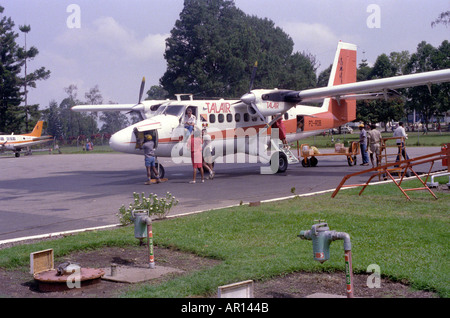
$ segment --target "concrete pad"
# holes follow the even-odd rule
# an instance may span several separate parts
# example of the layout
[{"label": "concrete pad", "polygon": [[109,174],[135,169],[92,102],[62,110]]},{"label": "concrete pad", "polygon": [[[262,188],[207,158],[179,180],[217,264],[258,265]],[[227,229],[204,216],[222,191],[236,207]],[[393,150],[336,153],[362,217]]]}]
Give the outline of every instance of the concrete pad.
[{"label": "concrete pad", "polygon": [[114,276],[111,276],[111,268],[103,268],[105,274],[101,279],[112,281],[126,283],[136,283],[146,281],[160,277],[170,273],[183,273],[183,271],[175,268],[165,267],[156,265],[155,268],[143,267],[117,266]]},{"label": "concrete pad", "polygon": [[333,294],[319,293],[314,293],[316,294],[312,294],[305,297],[308,298],[348,298],[345,296],[337,295]]}]

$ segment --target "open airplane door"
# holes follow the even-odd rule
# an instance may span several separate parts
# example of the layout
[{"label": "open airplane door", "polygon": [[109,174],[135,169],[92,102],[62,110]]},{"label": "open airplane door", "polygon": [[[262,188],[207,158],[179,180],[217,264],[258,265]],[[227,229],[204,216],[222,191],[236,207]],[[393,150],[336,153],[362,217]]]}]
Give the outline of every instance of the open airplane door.
[{"label": "open airplane door", "polygon": [[162,127],[159,123],[158,125],[151,125],[151,128],[147,125],[139,126],[134,128],[134,132],[136,139],[136,149],[141,149],[143,144],[145,140],[145,136],[147,135],[151,135],[154,142],[154,149],[157,149],[158,145],[158,129]]},{"label": "open airplane door", "polygon": [[[133,131],[136,137],[136,149],[141,149],[147,135],[151,135],[154,142],[154,149],[156,150],[158,146],[158,129],[162,127],[159,123],[156,125],[154,124],[150,126],[148,125],[144,125],[136,127],[135,127]],[[165,172],[164,168],[158,161],[156,157],[156,169],[158,173],[159,178],[164,178]],[[152,171],[152,178],[156,178],[158,176],[154,176]]]}]

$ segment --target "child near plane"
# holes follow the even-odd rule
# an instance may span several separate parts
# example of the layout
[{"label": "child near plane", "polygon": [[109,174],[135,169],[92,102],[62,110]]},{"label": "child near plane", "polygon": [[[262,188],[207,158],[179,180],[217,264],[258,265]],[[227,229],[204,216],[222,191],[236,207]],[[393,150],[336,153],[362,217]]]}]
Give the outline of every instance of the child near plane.
[{"label": "child near plane", "polygon": [[191,152],[191,157],[193,168],[193,180],[188,183],[192,184],[196,183],[196,174],[198,168],[201,174],[201,181],[203,184],[204,180],[203,160],[202,151],[202,144],[201,131],[197,128],[195,128],[192,135],[188,141],[187,145]]},{"label": "child near plane", "polygon": [[215,174],[213,170],[212,161],[212,153],[211,140],[211,136],[207,134],[206,128],[202,130],[203,144],[203,167],[210,173],[209,178],[209,179],[213,179]]}]

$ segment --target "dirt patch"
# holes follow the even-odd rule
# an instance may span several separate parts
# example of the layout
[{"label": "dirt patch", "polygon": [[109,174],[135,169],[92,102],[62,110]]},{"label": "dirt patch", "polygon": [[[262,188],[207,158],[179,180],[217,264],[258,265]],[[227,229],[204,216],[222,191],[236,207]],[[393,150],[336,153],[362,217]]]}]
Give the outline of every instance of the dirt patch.
[{"label": "dirt patch", "polygon": [[[64,291],[54,292],[42,292],[38,290],[38,285],[26,269],[22,270],[8,271],[0,269],[0,297],[27,298],[93,298],[97,297],[104,298],[112,298],[117,297],[131,287],[136,287],[135,284],[120,283],[103,280],[96,284]],[[261,282],[255,282],[253,295],[257,298],[301,298],[316,293],[332,294],[345,296],[345,276],[344,272],[328,273],[307,273],[299,272]],[[100,268],[109,267],[113,263],[120,265],[143,267],[147,266],[147,248],[144,246],[122,248],[104,248],[100,250],[75,253],[59,261],[55,260],[56,266],[66,260],[79,263],[83,267]],[[183,270],[184,274],[170,274],[151,281],[152,284],[173,278],[173,275],[184,275],[191,272],[202,270],[220,263],[220,261],[203,258],[191,254],[169,249],[159,248],[156,245],[154,250],[156,265],[170,267]],[[367,288],[367,275],[354,275],[354,283],[355,297],[379,298],[383,297],[400,298],[433,298],[438,296],[434,293],[422,291],[415,291],[406,285],[382,279],[380,288]]]}]

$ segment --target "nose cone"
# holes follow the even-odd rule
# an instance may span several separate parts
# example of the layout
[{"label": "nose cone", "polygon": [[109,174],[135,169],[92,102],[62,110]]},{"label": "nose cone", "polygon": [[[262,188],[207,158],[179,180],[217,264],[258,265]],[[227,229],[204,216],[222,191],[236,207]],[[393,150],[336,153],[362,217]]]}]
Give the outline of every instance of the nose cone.
[{"label": "nose cone", "polygon": [[132,140],[134,134],[131,132],[133,131],[128,128],[126,128],[112,135],[109,141],[109,144],[112,149],[119,152],[126,152],[124,153],[130,152],[130,149],[132,149],[132,145],[135,145],[135,141],[134,139],[134,144]]},{"label": "nose cone", "polygon": [[256,99],[255,95],[252,93],[248,93],[246,94],[241,97],[241,101],[246,104],[248,105],[252,105],[250,104],[255,103]]}]

